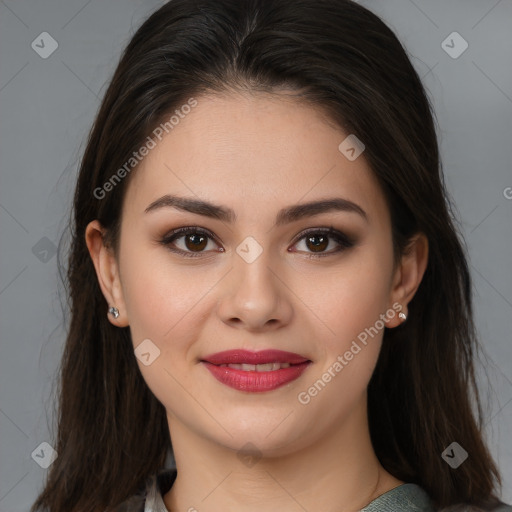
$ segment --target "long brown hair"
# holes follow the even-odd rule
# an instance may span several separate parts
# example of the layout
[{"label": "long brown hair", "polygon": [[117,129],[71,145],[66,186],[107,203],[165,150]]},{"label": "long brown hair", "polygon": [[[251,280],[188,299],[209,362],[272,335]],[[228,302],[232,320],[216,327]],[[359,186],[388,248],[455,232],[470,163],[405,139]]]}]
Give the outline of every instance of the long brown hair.
[{"label": "long brown hair", "polygon": [[[120,180],[105,194],[96,193],[144,142],[161,121],[190,98],[206,92],[242,88],[272,92],[280,88],[296,90],[300,98],[324,110],[340,128],[365,142],[365,156],[379,182],[391,212],[394,251],[398,261],[413,234],[423,231],[429,240],[429,262],[421,284],[409,307],[409,318],[402,327],[385,331],[380,357],[368,388],[369,423],[374,450],[385,469],[401,480],[422,485],[438,508],[464,503],[483,507],[496,506],[500,477],[481,434],[483,418],[473,366],[478,347],[473,320],[470,276],[463,243],[443,179],[433,112],[424,88],[405,51],[393,32],[373,13],[350,0],[171,0],[144,21],[125,49],[98,112],[83,155],[74,199],[71,246],[67,271],[71,314],[68,334],[61,365],[57,435],[54,446],[59,455],[48,471],[46,484],[31,510],[57,512],[99,512],[119,510],[119,505],[143,488],[149,476],[161,470],[172,447],[164,408],[147,387],[138,368],[128,328],[116,328],[106,319],[107,304],[99,287],[84,237],[87,224],[97,218],[108,231],[108,242],[116,248],[123,197],[130,177]],[[469,459],[453,470],[440,455],[454,440],[471,453]]]}]

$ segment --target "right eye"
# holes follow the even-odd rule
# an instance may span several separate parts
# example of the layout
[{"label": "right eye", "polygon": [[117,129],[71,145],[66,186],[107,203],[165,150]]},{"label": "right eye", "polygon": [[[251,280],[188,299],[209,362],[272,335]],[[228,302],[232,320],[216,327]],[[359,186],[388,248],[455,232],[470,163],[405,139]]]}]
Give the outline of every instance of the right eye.
[{"label": "right eye", "polygon": [[[159,242],[171,251],[186,257],[199,257],[203,252],[211,252],[203,250],[208,247],[209,240],[214,241],[215,246],[217,243],[214,236],[208,231],[198,227],[186,227],[176,229],[165,235]],[[176,241],[181,241],[181,247],[177,247]],[[220,248],[220,252],[224,252],[224,249]]]}]

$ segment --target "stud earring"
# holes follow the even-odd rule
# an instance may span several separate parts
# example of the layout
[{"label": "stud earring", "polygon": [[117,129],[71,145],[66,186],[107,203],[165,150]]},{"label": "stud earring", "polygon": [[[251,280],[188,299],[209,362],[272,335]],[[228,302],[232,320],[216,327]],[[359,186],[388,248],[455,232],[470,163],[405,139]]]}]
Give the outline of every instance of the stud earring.
[{"label": "stud earring", "polygon": [[112,306],[110,307],[109,308],[108,313],[111,314],[116,320],[119,316],[119,311],[116,307]]},{"label": "stud earring", "polygon": [[406,314],[402,312],[401,311],[398,315],[398,316],[401,320],[402,322],[406,320],[407,318]]}]

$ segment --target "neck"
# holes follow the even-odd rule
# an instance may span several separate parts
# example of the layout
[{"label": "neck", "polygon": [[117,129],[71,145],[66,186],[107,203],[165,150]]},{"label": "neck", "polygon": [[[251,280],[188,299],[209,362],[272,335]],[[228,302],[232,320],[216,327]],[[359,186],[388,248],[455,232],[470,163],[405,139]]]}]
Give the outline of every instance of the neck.
[{"label": "neck", "polygon": [[366,413],[366,403],[362,403],[358,411],[354,411],[349,418],[331,432],[325,432],[315,443],[303,446],[288,444],[286,453],[275,456],[261,452],[261,458],[242,461],[236,451],[198,435],[175,418],[168,418],[178,475],[173,486],[163,499],[169,512],[192,511],[211,512],[221,510],[236,510],[240,512],[250,512],[315,510],[325,512],[358,511],[383,493],[403,483],[385,471],[378,461],[371,444]]}]

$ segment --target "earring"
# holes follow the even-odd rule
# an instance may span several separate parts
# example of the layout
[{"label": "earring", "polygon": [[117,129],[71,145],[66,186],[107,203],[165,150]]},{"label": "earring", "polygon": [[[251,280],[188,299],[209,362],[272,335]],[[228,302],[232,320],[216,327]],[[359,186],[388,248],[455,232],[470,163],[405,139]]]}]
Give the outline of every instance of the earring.
[{"label": "earring", "polygon": [[108,313],[111,314],[116,320],[119,316],[119,311],[116,307],[112,306],[110,307],[109,308]]},{"label": "earring", "polygon": [[402,312],[401,311],[398,315],[399,318],[403,321],[405,321],[407,318],[406,314]]}]

